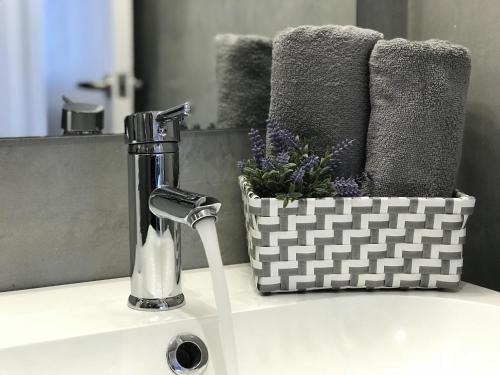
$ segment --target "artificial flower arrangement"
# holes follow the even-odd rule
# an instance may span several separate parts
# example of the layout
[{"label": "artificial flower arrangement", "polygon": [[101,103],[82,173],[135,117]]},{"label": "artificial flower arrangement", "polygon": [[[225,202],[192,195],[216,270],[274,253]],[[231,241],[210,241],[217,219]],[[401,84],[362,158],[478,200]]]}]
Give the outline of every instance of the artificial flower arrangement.
[{"label": "artificial flower arrangement", "polygon": [[255,129],[250,129],[249,136],[251,144],[252,158],[238,162],[238,166],[255,194],[261,197],[270,197],[285,201],[282,206],[286,207],[288,203],[300,198],[347,197],[356,197],[365,195],[363,184],[366,180],[366,175],[345,177],[337,175],[337,168],[342,162],[342,156],[348,151],[355,140],[345,140],[334,146],[321,157],[312,152],[308,144],[304,142],[297,136],[292,135],[288,130],[281,128],[275,121],[267,120],[267,133],[269,144],[267,151],[260,133]]},{"label": "artificial flower arrangement", "polygon": [[[437,198],[373,197],[363,196],[368,180],[365,175],[357,177],[338,176],[339,166],[354,141],[345,140],[334,146],[321,157],[313,152],[306,143],[272,121],[267,124],[267,149],[259,132],[253,129],[249,132],[253,155],[249,160],[238,162],[242,172],[239,182],[242,195],[250,263],[253,270],[257,289],[264,293],[299,291],[318,289],[371,288],[454,288],[459,286],[462,263],[462,244],[465,237],[464,225],[474,206],[474,198],[463,194],[453,198]],[[441,220],[434,220],[437,212]]]}]

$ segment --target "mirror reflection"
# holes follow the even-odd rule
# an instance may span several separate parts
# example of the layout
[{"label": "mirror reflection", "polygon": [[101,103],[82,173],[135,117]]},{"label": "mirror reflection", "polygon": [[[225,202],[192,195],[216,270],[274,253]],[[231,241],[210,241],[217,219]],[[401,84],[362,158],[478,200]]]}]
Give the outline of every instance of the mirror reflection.
[{"label": "mirror reflection", "polygon": [[489,38],[478,38],[477,33],[484,27],[493,27],[498,8],[495,2],[486,2],[482,8],[465,1],[369,0],[323,0],[317,1],[295,0],[207,1],[195,0],[173,1],[151,0],[1,0],[0,12],[4,21],[0,31],[0,109],[3,114],[0,124],[0,137],[54,136],[66,134],[114,134],[123,132],[123,118],[134,111],[161,110],[188,100],[193,104],[192,116],[186,127],[190,129],[205,129],[261,126],[268,115],[269,101],[272,38],[285,27],[304,25],[355,25],[380,31],[386,39],[401,37],[414,40],[437,38],[459,43],[471,50],[473,65],[471,84],[472,95],[483,82],[491,88],[490,94],[495,96],[497,86],[489,84],[498,77],[490,68],[495,56],[496,33],[489,33]]},{"label": "mirror reflection", "polygon": [[[165,109],[187,100],[193,103],[193,114],[187,126],[193,130],[234,126],[226,122],[219,126],[217,116],[216,35],[224,33],[254,34],[269,38],[287,26],[306,24],[356,24],[356,2],[339,0],[310,2],[302,0],[285,1],[277,0],[228,1],[220,0],[208,2],[196,0],[177,1],[87,0],[2,0],[0,4],[0,12],[6,21],[0,31],[0,80],[2,84],[0,108],[4,115],[0,127],[0,137],[53,136],[65,134],[123,133],[123,117],[135,111]],[[264,109],[270,100],[267,93],[258,105]],[[269,89],[268,84],[259,89],[264,92]],[[238,90],[253,90],[250,86]],[[269,65],[270,59],[260,64]]]}]

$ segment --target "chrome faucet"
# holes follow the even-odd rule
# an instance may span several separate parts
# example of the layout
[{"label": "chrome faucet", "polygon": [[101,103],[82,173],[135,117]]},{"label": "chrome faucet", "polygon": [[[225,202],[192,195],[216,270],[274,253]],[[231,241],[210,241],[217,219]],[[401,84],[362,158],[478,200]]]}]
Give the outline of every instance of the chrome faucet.
[{"label": "chrome faucet", "polygon": [[131,268],[131,293],[128,299],[128,304],[132,309],[151,311],[168,310],[184,306],[185,300],[181,286],[181,267],[180,222],[193,228],[197,221],[207,216],[215,218],[220,208],[220,203],[217,199],[179,189],[179,156],[180,126],[190,111],[189,102],[161,112],[144,112],[131,114],[125,118],[125,131],[128,145],[129,221]]}]

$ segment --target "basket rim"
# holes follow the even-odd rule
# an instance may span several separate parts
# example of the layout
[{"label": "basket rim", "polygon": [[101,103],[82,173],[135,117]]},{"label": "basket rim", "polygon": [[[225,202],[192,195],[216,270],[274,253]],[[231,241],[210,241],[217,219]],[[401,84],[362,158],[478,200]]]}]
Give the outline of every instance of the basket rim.
[{"label": "basket rim", "polygon": [[[444,201],[448,200],[459,201],[471,201],[475,202],[476,198],[455,188],[453,197],[443,198],[445,197],[384,197],[374,196],[352,197],[333,197],[311,198],[300,198],[295,201],[314,200],[326,201],[347,200],[352,200],[356,201],[376,199],[386,200],[399,199],[416,199],[423,200]],[[274,197],[261,197],[254,193],[248,181],[245,176],[241,175],[237,178],[241,189],[245,194],[246,198],[252,201],[259,201],[263,200],[276,201],[281,201]]]}]

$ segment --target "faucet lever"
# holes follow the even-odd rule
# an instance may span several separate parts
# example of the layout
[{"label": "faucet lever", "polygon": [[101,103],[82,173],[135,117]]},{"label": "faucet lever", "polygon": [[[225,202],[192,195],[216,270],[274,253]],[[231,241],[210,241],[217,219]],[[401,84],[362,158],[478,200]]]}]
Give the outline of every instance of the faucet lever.
[{"label": "faucet lever", "polygon": [[185,103],[169,109],[159,112],[156,116],[156,121],[160,124],[165,124],[169,122],[174,122],[174,124],[180,125],[183,121],[185,117],[191,113],[191,105],[189,102],[185,102]]}]

